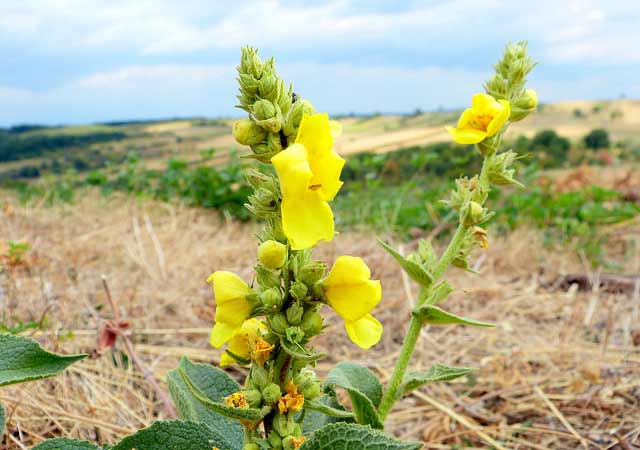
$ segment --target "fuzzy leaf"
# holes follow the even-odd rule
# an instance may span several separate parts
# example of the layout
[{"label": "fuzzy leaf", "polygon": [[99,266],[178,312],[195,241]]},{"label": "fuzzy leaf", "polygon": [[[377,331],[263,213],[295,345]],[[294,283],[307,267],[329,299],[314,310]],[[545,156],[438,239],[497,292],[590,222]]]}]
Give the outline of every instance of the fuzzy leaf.
[{"label": "fuzzy leaf", "polygon": [[437,363],[427,371],[415,371],[405,374],[402,384],[398,392],[400,396],[418,388],[423,385],[428,383],[444,381],[449,381],[464,375],[471,373],[474,369],[461,367],[453,367],[438,363]]},{"label": "fuzzy leaf", "polygon": [[217,447],[221,450],[231,450],[222,444],[218,444],[211,436],[211,431],[205,424],[183,421],[157,421],[147,428],[140,430],[134,434],[125,438],[119,443],[110,449],[113,450],[212,450],[212,447]]},{"label": "fuzzy leaf", "polygon": [[337,387],[344,389],[348,392],[357,422],[363,425],[370,425],[375,428],[383,429],[383,424],[377,413],[377,408],[380,402],[382,395],[382,387],[376,375],[368,369],[353,363],[347,362],[341,362],[334,367],[329,373],[325,382],[325,390],[331,390]]},{"label": "fuzzy leaf", "polygon": [[303,347],[296,344],[290,342],[285,339],[281,339],[280,343],[285,352],[291,356],[298,359],[308,362],[313,362],[325,357],[327,355],[323,353],[310,353],[306,351]]},{"label": "fuzzy leaf", "polygon": [[386,251],[393,256],[402,268],[407,274],[411,278],[423,287],[427,287],[431,285],[433,281],[432,275],[418,263],[409,260],[402,255],[393,248],[380,239],[379,242]]},{"label": "fuzzy leaf", "polygon": [[237,408],[229,406],[224,403],[211,400],[190,380],[184,369],[179,367],[177,370],[191,395],[204,407],[211,411],[233,419],[253,422],[261,420],[270,411],[271,407],[263,407],[262,409],[250,408]]},{"label": "fuzzy leaf", "polygon": [[299,450],[417,450],[422,447],[422,443],[408,442],[402,442],[382,432],[368,427],[355,424],[337,423],[328,425],[310,435]]},{"label": "fuzzy leaf", "polygon": [[0,386],[42,379],[58,374],[72,364],[86,357],[84,354],[74,355],[61,355],[45,351],[38,342],[30,338],[5,334],[0,334]]},{"label": "fuzzy leaf", "polygon": [[495,327],[495,325],[487,322],[478,321],[457,316],[442,309],[436,306],[427,304],[420,307],[415,313],[424,323],[435,325],[458,324],[483,327]]},{"label": "fuzzy leaf", "polygon": [[215,402],[222,402],[225,397],[240,390],[240,386],[223,371],[217,368],[204,364],[194,364],[186,358],[182,358],[177,368],[168,372],[167,379],[170,392],[181,419],[190,421],[203,423],[210,428],[219,447],[224,446],[230,449],[241,450],[244,430],[241,424],[207,408],[195,398],[185,383],[179,371],[181,368],[193,385],[199,389],[205,397]]},{"label": "fuzzy leaf", "polygon": [[74,439],[62,438],[58,438],[45,441],[32,448],[31,450],[99,450],[99,447],[95,446],[95,445],[88,442]]},{"label": "fuzzy leaf", "polygon": [[3,437],[4,433],[5,422],[6,418],[5,415],[5,411],[2,405],[0,403],[0,439]]},{"label": "fuzzy leaf", "polygon": [[305,401],[305,413],[302,426],[304,435],[309,434],[331,423],[343,422],[354,423],[355,419],[352,412],[345,409],[337,400],[334,395],[326,395],[313,402],[315,403],[319,403],[333,410],[339,411],[351,415],[351,418],[340,418],[324,414],[318,409],[309,408],[309,401]]},{"label": "fuzzy leaf", "polygon": [[328,416],[333,417],[344,419],[354,419],[354,414],[350,411],[333,407],[323,402],[315,400],[305,400],[304,405],[305,409],[316,411]]}]

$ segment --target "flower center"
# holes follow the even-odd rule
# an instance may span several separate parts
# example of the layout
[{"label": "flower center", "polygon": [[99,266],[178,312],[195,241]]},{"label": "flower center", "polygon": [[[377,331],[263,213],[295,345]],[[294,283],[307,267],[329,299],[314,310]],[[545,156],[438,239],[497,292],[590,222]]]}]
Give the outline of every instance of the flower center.
[{"label": "flower center", "polygon": [[487,114],[479,114],[474,116],[469,122],[472,128],[480,130],[486,130],[494,116]]}]

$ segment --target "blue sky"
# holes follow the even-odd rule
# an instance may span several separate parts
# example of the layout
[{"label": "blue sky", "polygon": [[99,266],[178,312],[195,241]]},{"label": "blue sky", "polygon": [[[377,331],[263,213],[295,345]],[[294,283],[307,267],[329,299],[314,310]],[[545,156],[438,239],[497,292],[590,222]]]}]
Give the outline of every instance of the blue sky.
[{"label": "blue sky", "polygon": [[640,2],[634,0],[430,1],[334,0],[330,1],[156,0],[0,0],[0,51],[4,60],[0,74],[0,126],[22,123],[60,124],[184,116],[224,116],[241,114],[233,108],[236,89],[234,78],[240,46],[248,44],[260,47],[262,56],[275,56],[279,72],[319,109],[333,113],[401,112],[463,106],[489,75],[506,41],[527,39],[534,58],[540,63],[530,81],[544,101],[640,97]]}]

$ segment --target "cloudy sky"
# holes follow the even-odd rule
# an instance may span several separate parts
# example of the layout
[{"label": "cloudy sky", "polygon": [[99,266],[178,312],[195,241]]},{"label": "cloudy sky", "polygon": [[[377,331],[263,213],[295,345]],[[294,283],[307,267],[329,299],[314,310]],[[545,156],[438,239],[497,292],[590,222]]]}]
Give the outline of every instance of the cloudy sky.
[{"label": "cloudy sky", "polygon": [[470,94],[479,89],[507,41],[526,39],[539,65],[531,81],[543,101],[640,97],[640,2],[633,0],[539,0],[533,1],[465,0],[433,1],[337,0],[325,1],[161,0],[0,0],[0,51],[4,60],[0,72],[0,126],[21,123],[84,123],[114,120],[187,116],[222,116],[240,114],[233,108],[235,91],[234,71],[241,46],[248,44],[259,47],[263,56],[275,55],[279,72],[294,85],[295,90],[313,101],[317,109],[334,113],[363,112],[400,112],[464,106]]}]

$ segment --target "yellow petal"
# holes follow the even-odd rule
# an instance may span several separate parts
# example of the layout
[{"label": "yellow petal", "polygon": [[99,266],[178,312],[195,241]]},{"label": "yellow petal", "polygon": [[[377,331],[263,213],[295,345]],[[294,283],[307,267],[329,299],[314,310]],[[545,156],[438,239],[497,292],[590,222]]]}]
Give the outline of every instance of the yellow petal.
[{"label": "yellow petal", "polygon": [[361,258],[349,256],[341,256],[336,261],[325,282],[326,296],[333,309],[347,322],[356,321],[369,313],[381,301],[381,286],[379,280],[369,280],[370,270]]},{"label": "yellow petal", "polygon": [[306,147],[300,144],[294,144],[273,157],[271,160],[275,168],[279,178],[283,197],[295,196],[299,197],[303,196],[308,189],[312,174],[311,168],[308,161],[308,153]]},{"label": "yellow petal", "polygon": [[493,97],[487,94],[481,93],[475,93],[472,98],[472,108],[475,114],[483,114],[487,112],[495,101]]},{"label": "yellow petal", "polygon": [[235,332],[240,326],[235,327],[224,323],[219,323],[217,322],[213,328],[210,337],[210,343],[213,347],[218,348],[223,345],[232,338]]},{"label": "yellow petal", "polygon": [[303,197],[284,197],[281,205],[282,213],[282,222],[283,230],[288,239],[293,250],[302,250],[313,246],[320,240],[332,241],[334,234],[334,225],[333,214],[330,207],[326,201],[322,200],[317,192],[311,191],[307,191]]},{"label": "yellow petal", "polygon": [[220,367],[224,367],[236,363],[235,359],[234,359],[226,353],[224,353],[221,355],[220,362]]},{"label": "yellow petal", "polygon": [[452,137],[454,141],[460,144],[475,144],[480,142],[486,138],[487,134],[485,131],[468,128],[460,128],[446,127],[446,129]]},{"label": "yellow petal", "polygon": [[380,322],[371,315],[369,314],[359,320],[352,322],[345,322],[345,328],[350,339],[357,345],[364,349],[368,349],[379,342],[383,332],[383,328]]},{"label": "yellow petal", "polygon": [[468,128],[472,118],[473,118],[474,114],[473,110],[470,108],[468,108],[463,111],[458,121],[457,128]]},{"label": "yellow petal", "polygon": [[217,271],[210,276],[206,281],[213,284],[214,293],[216,304],[219,306],[229,301],[246,297],[251,291],[248,285],[239,277],[231,272],[223,271]]},{"label": "yellow petal", "polygon": [[228,301],[222,305],[217,305],[215,318],[216,324],[220,323],[224,323],[235,327],[240,328],[249,315],[251,310],[251,306],[247,299],[243,297],[241,297],[230,301]]},{"label": "yellow petal", "polygon": [[331,127],[328,115],[325,112],[311,115],[305,114],[301,121],[297,137],[295,142],[302,145],[306,148],[310,155],[315,155],[329,152],[333,146],[333,140],[331,132]]},{"label": "yellow petal", "polygon": [[312,190],[316,188],[323,200],[329,201],[333,199],[343,184],[340,180],[340,175],[345,162],[335,151],[331,150],[323,154],[315,155],[315,157],[310,156],[310,164],[313,175],[310,184]]},{"label": "yellow petal", "polygon": [[343,128],[342,123],[336,120],[330,120],[331,136],[335,139],[339,138],[342,134],[343,132]]},{"label": "yellow petal", "polygon": [[491,137],[498,133],[502,128],[508,119],[510,115],[510,103],[505,100],[500,100],[498,103],[501,107],[499,111],[493,118],[489,124],[487,128],[487,136]]}]

